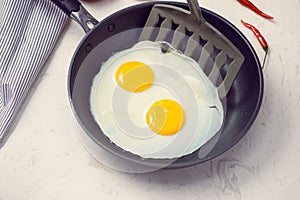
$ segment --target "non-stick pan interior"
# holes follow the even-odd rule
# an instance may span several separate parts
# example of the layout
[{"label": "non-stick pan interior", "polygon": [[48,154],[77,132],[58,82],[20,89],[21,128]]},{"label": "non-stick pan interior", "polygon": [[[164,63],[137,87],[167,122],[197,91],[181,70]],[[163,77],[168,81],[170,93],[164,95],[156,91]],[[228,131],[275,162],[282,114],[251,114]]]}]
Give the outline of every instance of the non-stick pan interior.
[{"label": "non-stick pan interior", "polygon": [[[130,161],[150,166],[165,166],[169,161],[164,160],[142,159],[140,157],[124,151],[109,141],[103,134],[91,115],[89,102],[90,90],[93,78],[99,71],[102,63],[110,57],[113,53],[130,47],[138,41],[139,32],[145,23],[149,13],[154,3],[150,2],[127,8],[112,15],[100,22],[95,29],[88,34],[83,40],[74,55],[69,73],[69,91],[71,104],[75,114],[79,122],[90,137],[100,146],[105,149],[120,157]],[[165,168],[176,168],[189,166],[207,161],[221,154],[229,149],[243,137],[252,125],[257,115],[261,104],[263,91],[263,79],[259,61],[256,54],[250,44],[240,32],[226,20],[218,15],[206,9],[202,9],[203,17],[221,32],[236,45],[245,57],[245,61],[226,99],[226,105],[227,109],[224,126],[214,147],[203,156],[197,151],[191,154],[178,159]],[[188,9],[187,4],[171,2],[173,4]]]}]

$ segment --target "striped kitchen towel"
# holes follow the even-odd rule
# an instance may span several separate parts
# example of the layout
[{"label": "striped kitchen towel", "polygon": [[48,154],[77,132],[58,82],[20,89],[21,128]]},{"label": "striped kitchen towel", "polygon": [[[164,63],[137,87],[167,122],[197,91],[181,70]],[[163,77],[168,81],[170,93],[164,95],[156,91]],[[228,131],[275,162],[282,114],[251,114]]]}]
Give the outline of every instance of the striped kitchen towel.
[{"label": "striped kitchen towel", "polygon": [[0,0],[0,148],[2,147],[13,129],[18,117],[21,112],[25,102],[28,97],[33,85],[38,77],[45,62],[53,49],[66,21],[67,16],[48,0]]}]

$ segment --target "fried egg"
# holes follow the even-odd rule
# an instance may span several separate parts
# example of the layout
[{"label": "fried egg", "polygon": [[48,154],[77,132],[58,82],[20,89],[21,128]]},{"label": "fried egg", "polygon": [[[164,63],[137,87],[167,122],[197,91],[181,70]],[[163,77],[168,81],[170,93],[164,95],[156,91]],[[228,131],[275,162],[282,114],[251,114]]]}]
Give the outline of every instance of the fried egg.
[{"label": "fried egg", "polygon": [[192,59],[172,48],[167,52],[162,51],[161,42],[141,41],[131,48],[116,53],[107,60],[101,67],[101,69],[94,79],[92,84],[90,98],[91,112],[95,120],[103,132],[110,140],[113,143],[122,149],[145,158],[163,159],[166,158],[177,158],[192,153],[198,149],[203,145],[220,130],[222,125],[224,116],[222,104],[218,95],[217,89],[210,81],[196,62]]}]

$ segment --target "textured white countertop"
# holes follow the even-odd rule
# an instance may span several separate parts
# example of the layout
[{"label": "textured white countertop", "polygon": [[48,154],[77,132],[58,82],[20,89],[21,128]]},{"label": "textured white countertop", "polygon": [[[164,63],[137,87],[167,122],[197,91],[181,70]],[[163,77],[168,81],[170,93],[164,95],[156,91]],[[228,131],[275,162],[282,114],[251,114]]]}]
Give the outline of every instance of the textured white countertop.
[{"label": "textured white countertop", "polygon": [[[127,174],[115,171],[104,166],[93,158],[82,146],[76,131],[73,116],[69,104],[67,94],[67,72],[72,55],[84,34],[80,27],[74,22],[68,22],[54,51],[47,63],[47,70],[29,102],[14,131],[5,145],[0,151],[0,200],[7,200],[20,199],[24,200],[85,199],[195,199],[241,199],[245,200],[260,199],[266,199],[279,200],[283,199],[296,200],[300,199],[300,136],[299,132],[300,126],[300,58],[300,0],[278,1],[263,1],[253,0],[261,9],[274,16],[276,20],[270,21],[266,20],[243,7],[235,0],[200,0],[201,6],[209,9],[223,16],[239,28],[249,39],[262,60],[264,53],[259,44],[251,32],[240,24],[240,18],[255,25],[263,34],[269,43],[270,53],[264,70],[265,86],[264,100],[259,114],[254,124],[248,133],[239,143],[226,153],[210,162],[201,165],[179,170],[160,171],[148,174]],[[130,0],[101,0],[93,3],[84,3],[85,7],[99,20],[120,9],[144,1]]]}]

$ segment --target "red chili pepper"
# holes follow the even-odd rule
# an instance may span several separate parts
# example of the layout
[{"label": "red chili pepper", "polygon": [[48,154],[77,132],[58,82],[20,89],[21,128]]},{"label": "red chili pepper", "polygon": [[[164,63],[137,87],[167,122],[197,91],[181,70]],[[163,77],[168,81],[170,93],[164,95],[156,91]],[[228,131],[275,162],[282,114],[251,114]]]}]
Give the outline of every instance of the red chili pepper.
[{"label": "red chili pepper", "polygon": [[273,19],[273,17],[267,14],[262,11],[251,2],[248,0],[238,0],[239,4],[240,3],[246,7],[250,9],[261,16],[266,18],[269,19]]},{"label": "red chili pepper", "polygon": [[265,39],[262,35],[257,28],[250,24],[245,22],[242,20],[241,19],[241,23],[246,27],[250,29],[251,29],[251,30],[254,34],[258,40],[260,44],[265,52],[265,54],[262,67],[263,68],[265,64],[266,59],[268,52],[268,48],[269,50],[268,44]]}]

